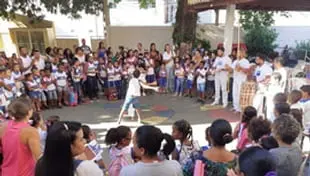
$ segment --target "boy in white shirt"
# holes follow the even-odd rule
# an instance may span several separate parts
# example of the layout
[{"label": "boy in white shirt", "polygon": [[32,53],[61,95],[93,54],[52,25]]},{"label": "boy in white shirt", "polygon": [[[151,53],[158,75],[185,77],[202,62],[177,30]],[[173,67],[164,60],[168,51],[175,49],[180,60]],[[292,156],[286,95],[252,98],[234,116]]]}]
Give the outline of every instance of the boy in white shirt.
[{"label": "boy in white shirt", "polygon": [[138,118],[138,123],[142,122],[141,121],[140,112],[140,104],[138,98],[141,94],[140,90],[142,86],[145,89],[151,89],[155,91],[158,91],[159,88],[157,87],[153,87],[149,86],[143,82],[139,80],[140,75],[140,71],[139,70],[135,70],[133,74],[133,77],[129,82],[128,88],[125,100],[123,106],[119,115],[119,119],[118,119],[117,123],[120,124],[123,117],[125,111],[128,111],[130,105],[132,104],[136,111]]},{"label": "boy in white shirt", "polygon": [[65,105],[68,105],[68,102],[66,98],[68,93],[68,89],[67,76],[66,72],[64,70],[64,65],[62,64],[60,64],[58,70],[55,74],[56,83],[58,95],[58,104],[61,109],[62,105],[62,102],[64,99]]},{"label": "boy in white shirt", "polygon": [[230,58],[226,56],[224,56],[224,51],[226,50],[222,47],[219,47],[217,51],[218,56],[213,64],[213,66],[215,74],[215,100],[212,104],[212,105],[216,105],[219,104],[220,98],[220,91],[222,91],[222,97],[223,107],[226,108],[228,104],[228,96],[227,85],[229,78],[229,74],[228,70],[230,69],[232,62]]}]

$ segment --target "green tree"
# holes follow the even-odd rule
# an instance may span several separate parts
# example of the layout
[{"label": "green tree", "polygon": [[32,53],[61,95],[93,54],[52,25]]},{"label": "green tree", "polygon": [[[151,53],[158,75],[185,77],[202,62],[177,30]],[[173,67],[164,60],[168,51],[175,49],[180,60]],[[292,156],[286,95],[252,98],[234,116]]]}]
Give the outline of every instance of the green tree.
[{"label": "green tree", "polygon": [[[248,50],[248,54],[252,56],[259,52],[262,53],[266,54],[270,54],[277,46],[275,43],[276,40],[278,35],[276,31],[270,27],[274,24],[274,20],[273,18],[276,12],[272,11],[239,11],[240,17],[240,23],[245,31],[245,42],[247,46]],[[286,13],[282,14],[286,16]]]},{"label": "green tree", "polygon": [[197,24],[198,14],[196,11],[191,11],[189,8],[188,4],[188,0],[178,0],[178,5],[176,15],[176,23],[174,24],[173,39],[174,43],[179,45],[182,42],[188,43],[192,44],[195,41],[196,37],[196,28]]},{"label": "green tree", "polygon": [[[109,12],[108,7],[113,7],[122,0],[117,0],[109,1],[109,5],[107,2],[109,0],[40,0],[40,4],[37,0],[0,0],[0,17],[7,19],[14,18],[14,14],[17,12],[20,12],[28,16],[31,20],[38,19],[44,19],[44,9],[48,12],[56,14],[57,13],[63,14],[73,18],[80,18],[82,13],[80,12],[84,12],[87,14],[97,14],[100,12],[104,11],[106,18],[109,18]],[[197,20],[198,16],[196,11],[191,11],[188,4],[188,0],[178,0],[178,6],[176,16],[176,22],[174,25],[173,37],[174,43],[178,44],[182,42],[193,43],[196,38],[196,30]],[[139,0],[140,8],[148,8],[155,5],[155,0]],[[108,26],[110,19],[105,19]]]}]

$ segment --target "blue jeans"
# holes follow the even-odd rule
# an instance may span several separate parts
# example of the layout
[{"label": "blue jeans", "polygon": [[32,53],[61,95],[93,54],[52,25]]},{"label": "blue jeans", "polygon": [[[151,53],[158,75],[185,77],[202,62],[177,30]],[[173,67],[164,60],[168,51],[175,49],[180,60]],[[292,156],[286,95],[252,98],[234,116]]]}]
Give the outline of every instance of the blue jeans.
[{"label": "blue jeans", "polygon": [[175,80],[174,71],[173,67],[169,68],[169,67],[166,68],[167,72],[167,90],[171,91],[172,93],[174,89],[174,84]]},{"label": "blue jeans", "polygon": [[177,78],[176,81],[176,87],[175,92],[178,93],[183,93],[184,85],[184,78]]}]

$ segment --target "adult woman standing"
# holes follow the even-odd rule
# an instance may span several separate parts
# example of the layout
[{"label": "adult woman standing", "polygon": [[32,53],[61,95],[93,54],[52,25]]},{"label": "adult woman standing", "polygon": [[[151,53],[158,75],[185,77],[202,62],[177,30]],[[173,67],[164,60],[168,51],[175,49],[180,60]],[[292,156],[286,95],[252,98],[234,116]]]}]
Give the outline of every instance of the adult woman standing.
[{"label": "adult woman standing", "polygon": [[73,65],[73,60],[74,56],[71,50],[72,49],[66,48],[65,47],[63,54],[63,59],[66,59],[70,65]]},{"label": "adult woman standing", "polygon": [[162,151],[165,156],[169,155],[175,148],[175,144],[171,136],[167,134],[163,134],[160,129],[153,126],[140,126],[136,131],[133,140],[133,147],[134,151],[137,156],[141,157],[141,161],[135,164],[124,167],[121,171],[121,176],[146,176],[144,175],[153,176],[163,175],[166,176],[183,176],[182,171],[180,166],[177,161],[165,160],[161,161],[158,156],[158,152],[160,151],[161,145],[164,139],[166,142]]},{"label": "adult woman standing", "polygon": [[169,92],[174,92],[174,83],[175,79],[174,70],[174,54],[169,44],[166,44],[165,47],[165,52],[163,54],[163,61],[165,64],[167,72],[167,90],[171,91]]},{"label": "adult woman standing", "polygon": [[193,175],[196,161],[201,160],[205,164],[204,171],[204,175],[213,176],[226,176],[227,170],[235,167],[237,158],[236,155],[226,150],[225,145],[229,143],[233,140],[232,134],[232,130],[231,126],[227,120],[219,119],[215,121],[211,125],[208,136],[211,138],[211,148],[205,151],[195,152],[192,155],[188,160],[184,166],[183,164],[183,170],[184,176],[188,176]]},{"label": "adult woman standing", "polygon": [[105,49],[103,41],[101,41],[100,43],[99,41],[98,50],[97,48],[98,58],[103,59],[107,58],[106,57],[106,49]]},{"label": "adult woman standing", "polygon": [[103,172],[99,168],[94,162],[86,160],[85,161],[79,160],[75,160],[74,157],[81,155],[84,151],[86,142],[83,137],[82,125],[77,122],[58,122],[51,127],[48,132],[44,154],[41,159],[37,163],[35,176],[75,176],[102,176]]},{"label": "adult woman standing", "polygon": [[160,71],[158,70],[161,64],[162,60],[159,52],[156,48],[156,44],[155,43],[151,43],[150,48],[150,58],[154,60],[155,64],[155,72]]},{"label": "adult woman standing", "polygon": [[33,113],[31,100],[27,98],[22,97],[15,100],[8,107],[10,115],[16,119],[3,124],[2,124],[0,128],[1,152],[3,156],[3,162],[1,166],[1,174],[4,176],[34,176],[35,162],[40,156],[40,139],[38,131],[34,128],[29,125],[28,122]]}]

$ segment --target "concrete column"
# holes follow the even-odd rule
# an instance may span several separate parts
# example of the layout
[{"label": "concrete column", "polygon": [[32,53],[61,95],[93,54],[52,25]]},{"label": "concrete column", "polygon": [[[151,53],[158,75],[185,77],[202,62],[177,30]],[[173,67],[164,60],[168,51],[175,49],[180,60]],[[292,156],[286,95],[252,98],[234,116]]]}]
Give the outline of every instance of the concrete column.
[{"label": "concrete column", "polygon": [[224,32],[224,42],[225,54],[228,55],[231,53],[232,49],[233,39],[234,31],[234,27],[235,13],[236,5],[234,4],[230,5],[228,5],[226,9],[226,20]]}]

